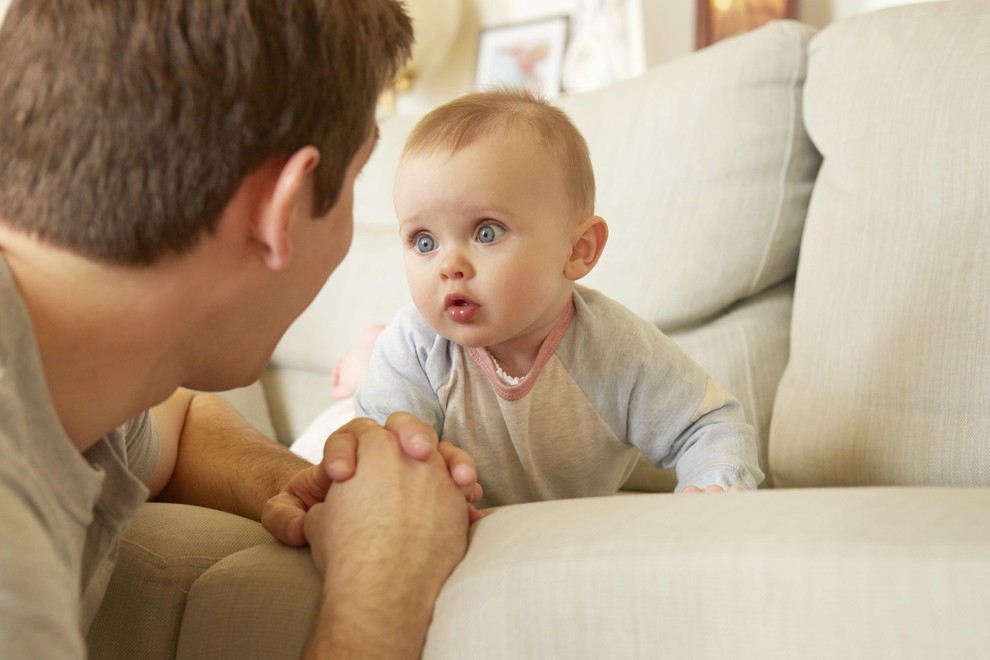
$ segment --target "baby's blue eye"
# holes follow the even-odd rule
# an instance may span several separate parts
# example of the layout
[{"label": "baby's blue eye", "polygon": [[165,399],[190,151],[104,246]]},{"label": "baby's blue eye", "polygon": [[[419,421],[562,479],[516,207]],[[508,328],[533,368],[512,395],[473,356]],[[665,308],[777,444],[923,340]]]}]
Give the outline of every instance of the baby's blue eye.
[{"label": "baby's blue eye", "polygon": [[436,240],[430,235],[426,233],[419,233],[413,239],[413,243],[417,252],[424,254],[431,252],[436,248]]},{"label": "baby's blue eye", "polygon": [[481,243],[491,243],[502,237],[506,232],[505,228],[498,224],[492,223],[484,223],[478,227],[476,234],[476,239]]}]

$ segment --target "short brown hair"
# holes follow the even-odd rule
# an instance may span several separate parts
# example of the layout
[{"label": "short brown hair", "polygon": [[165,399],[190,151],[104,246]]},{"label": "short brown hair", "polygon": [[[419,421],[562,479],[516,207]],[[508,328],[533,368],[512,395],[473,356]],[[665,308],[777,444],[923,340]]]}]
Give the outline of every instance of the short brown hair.
[{"label": "short brown hair", "polygon": [[573,210],[583,218],[594,214],[595,196],[595,180],[588,147],[582,135],[564,111],[523,88],[499,88],[466,94],[438,107],[423,117],[410,134],[404,148],[403,157],[409,154],[440,151],[455,152],[481,139],[496,139],[507,131],[528,131],[542,144],[553,151],[559,160],[572,201]]},{"label": "short brown hair", "polygon": [[321,216],[336,202],[350,161],[373,130],[376,99],[410,53],[412,26],[400,3],[389,0],[13,0],[0,33],[0,219],[48,242],[102,261],[131,265],[151,264],[167,253],[183,253],[216,226],[218,217],[245,176],[271,158],[286,158],[305,145],[315,145],[322,153],[316,175],[314,212]]}]

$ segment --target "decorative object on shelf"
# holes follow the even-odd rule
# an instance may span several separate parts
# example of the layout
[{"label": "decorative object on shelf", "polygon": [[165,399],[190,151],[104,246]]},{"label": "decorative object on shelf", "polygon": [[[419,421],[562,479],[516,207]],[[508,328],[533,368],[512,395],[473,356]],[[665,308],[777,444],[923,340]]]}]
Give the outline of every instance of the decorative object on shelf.
[{"label": "decorative object on shelf", "polygon": [[798,0],[698,0],[697,9],[697,32],[696,47],[700,49],[712,44],[721,39],[745,32],[758,27],[772,20],[788,18],[795,20],[798,16]]},{"label": "decorative object on shelf", "polygon": [[482,89],[494,86],[525,87],[546,98],[552,98],[560,93],[563,61],[568,32],[568,16],[556,16],[522,23],[493,27],[483,30],[480,36],[475,84],[476,88]]},{"label": "decorative object on shelf", "polygon": [[622,79],[641,74],[645,69],[645,59],[641,0],[579,0],[570,42],[567,48],[563,68],[563,89],[569,92],[586,92],[605,87]]},{"label": "decorative object on shelf", "polygon": [[395,95],[409,91],[419,78],[430,73],[442,65],[455,43],[463,21],[463,0],[403,0],[412,21],[415,34],[415,38],[410,59],[397,75],[392,87],[383,95],[379,110],[381,114],[390,115],[395,112]]}]

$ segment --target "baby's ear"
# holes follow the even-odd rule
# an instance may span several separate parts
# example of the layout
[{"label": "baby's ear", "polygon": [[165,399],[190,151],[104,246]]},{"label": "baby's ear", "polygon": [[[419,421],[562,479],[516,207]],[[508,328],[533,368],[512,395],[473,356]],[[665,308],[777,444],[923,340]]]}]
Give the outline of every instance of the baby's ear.
[{"label": "baby's ear", "polygon": [[604,219],[599,216],[591,216],[577,225],[572,236],[572,250],[564,271],[564,276],[573,281],[580,279],[591,271],[601,256],[608,237],[608,228]]}]

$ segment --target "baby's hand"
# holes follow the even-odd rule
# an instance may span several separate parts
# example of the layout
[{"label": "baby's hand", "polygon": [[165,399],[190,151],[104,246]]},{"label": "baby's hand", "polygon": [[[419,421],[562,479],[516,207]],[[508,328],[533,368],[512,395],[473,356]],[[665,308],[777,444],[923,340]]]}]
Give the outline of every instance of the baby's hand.
[{"label": "baby's hand", "polygon": [[383,329],[384,325],[374,325],[367,328],[360,337],[357,343],[346,352],[334,367],[331,377],[331,395],[333,399],[338,400],[346,398],[354,394],[366,376],[375,341]]},{"label": "baby's hand", "polygon": [[698,494],[699,493],[713,493],[736,492],[745,492],[744,488],[738,485],[730,486],[727,491],[718,485],[711,485],[703,490],[696,486],[687,486],[680,491],[682,493]]}]

